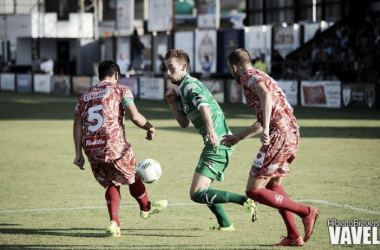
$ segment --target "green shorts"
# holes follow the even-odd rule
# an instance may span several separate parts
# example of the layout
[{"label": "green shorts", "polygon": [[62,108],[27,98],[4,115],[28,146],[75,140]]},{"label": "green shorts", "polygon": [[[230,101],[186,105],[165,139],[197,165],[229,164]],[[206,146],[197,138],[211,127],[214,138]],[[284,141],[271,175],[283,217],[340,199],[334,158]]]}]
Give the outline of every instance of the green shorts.
[{"label": "green shorts", "polygon": [[210,179],[215,180],[222,182],[224,181],[224,172],[228,165],[230,157],[234,149],[235,148],[229,149],[214,149],[216,148],[206,146],[203,150],[198,163],[196,167],[195,172],[210,178]]}]

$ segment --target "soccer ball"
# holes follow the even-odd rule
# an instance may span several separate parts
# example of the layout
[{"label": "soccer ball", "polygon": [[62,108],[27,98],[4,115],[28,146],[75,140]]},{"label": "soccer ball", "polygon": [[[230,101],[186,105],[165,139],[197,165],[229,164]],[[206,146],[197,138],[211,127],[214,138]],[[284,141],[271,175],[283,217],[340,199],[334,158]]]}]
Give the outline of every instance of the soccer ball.
[{"label": "soccer ball", "polygon": [[158,161],[151,159],[148,158],[143,160],[137,165],[136,170],[136,171],[140,177],[143,182],[146,183],[150,184],[155,182],[160,178],[162,171],[161,167]]}]

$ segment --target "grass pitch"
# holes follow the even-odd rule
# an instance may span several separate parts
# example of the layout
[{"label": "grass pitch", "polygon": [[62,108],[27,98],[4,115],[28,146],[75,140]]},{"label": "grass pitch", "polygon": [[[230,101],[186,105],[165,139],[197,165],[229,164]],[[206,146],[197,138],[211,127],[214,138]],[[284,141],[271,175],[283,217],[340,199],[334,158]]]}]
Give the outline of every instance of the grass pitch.
[{"label": "grass pitch", "polygon": [[[159,161],[163,169],[162,177],[158,182],[147,186],[150,200],[169,199],[169,205],[164,213],[153,216],[147,220],[140,219],[137,204],[130,195],[127,187],[122,187],[122,206],[120,212],[122,238],[104,238],[104,232],[109,220],[104,198],[104,190],[93,178],[90,167],[86,161],[86,171],[81,171],[73,165],[74,149],[72,138],[72,124],[76,97],[64,97],[47,95],[0,92],[0,249],[279,249],[273,246],[286,231],[278,211],[259,204],[259,220],[253,224],[240,206],[233,204],[224,205],[225,210],[236,228],[236,232],[202,232],[203,228],[215,224],[216,220],[206,206],[193,203],[188,194],[193,172],[202,148],[201,138],[194,128],[183,129],[178,126],[165,102],[136,100],[136,106],[156,128],[157,138],[153,141],[146,141],[144,131],[133,126],[132,122],[126,122],[127,137],[139,161],[145,158],[153,158]],[[301,140],[297,158],[291,166],[291,175],[285,179],[283,184],[291,198],[307,205],[317,206],[321,213],[313,235],[303,249],[378,249],[379,245],[331,245],[327,223],[328,219],[372,221],[380,221],[380,203],[378,191],[380,187],[380,114],[379,110],[304,108],[296,108],[295,113],[301,130]],[[244,194],[246,181],[251,163],[260,146],[258,136],[238,143],[227,170],[224,183],[215,183],[212,187]],[[254,123],[255,118],[249,108],[242,104],[222,104],[230,128],[235,133]],[[297,227],[303,232],[301,220],[296,216]]]}]

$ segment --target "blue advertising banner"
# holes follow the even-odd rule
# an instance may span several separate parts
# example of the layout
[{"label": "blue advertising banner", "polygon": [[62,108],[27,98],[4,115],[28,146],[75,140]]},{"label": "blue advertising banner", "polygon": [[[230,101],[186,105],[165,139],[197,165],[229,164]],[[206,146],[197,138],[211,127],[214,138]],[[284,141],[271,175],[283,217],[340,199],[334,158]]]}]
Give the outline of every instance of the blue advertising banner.
[{"label": "blue advertising banner", "polygon": [[221,30],[223,31],[218,31],[217,38],[217,46],[218,50],[217,57],[217,66],[218,72],[228,73],[231,71],[228,69],[228,65],[227,63],[228,57],[232,51],[238,48],[244,48],[244,30]]},{"label": "blue advertising banner", "polygon": [[17,91],[20,92],[32,92],[32,75],[28,74],[18,74],[16,75],[17,83]]}]

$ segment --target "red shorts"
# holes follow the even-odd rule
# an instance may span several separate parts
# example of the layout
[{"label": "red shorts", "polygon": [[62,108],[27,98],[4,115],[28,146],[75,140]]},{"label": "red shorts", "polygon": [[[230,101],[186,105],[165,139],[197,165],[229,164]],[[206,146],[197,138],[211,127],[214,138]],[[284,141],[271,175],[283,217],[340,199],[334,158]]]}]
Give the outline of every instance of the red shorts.
[{"label": "red shorts", "polygon": [[112,185],[117,186],[128,184],[132,184],[135,182],[135,178],[136,170],[135,172],[136,163],[136,159],[134,154],[131,148],[129,148],[126,154],[122,157],[111,162],[103,162],[89,158],[88,159],[92,169],[93,174],[95,178],[99,183],[101,185],[105,188]]},{"label": "red shorts", "polygon": [[260,179],[283,177],[290,175],[289,164],[295,159],[299,144],[299,131],[296,132],[276,132],[271,134],[271,140],[270,145],[266,146],[262,146],[253,163],[251,168],[250,175],[255,178]]}]

